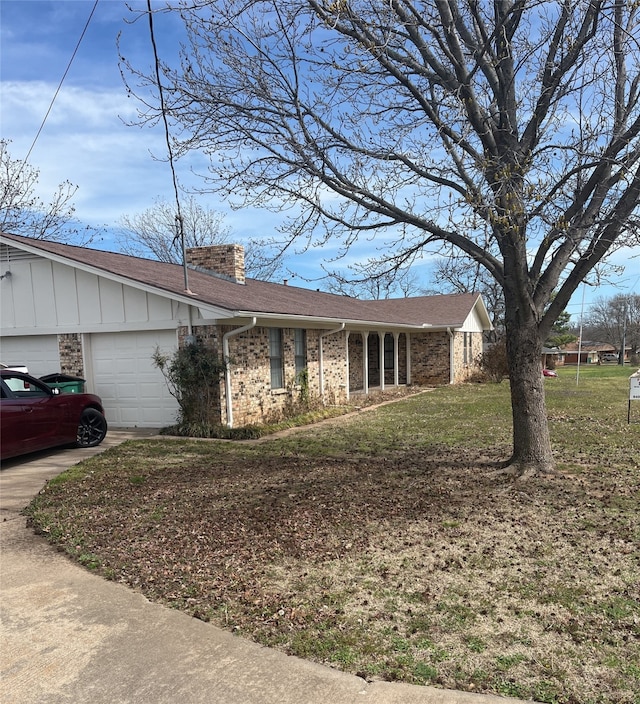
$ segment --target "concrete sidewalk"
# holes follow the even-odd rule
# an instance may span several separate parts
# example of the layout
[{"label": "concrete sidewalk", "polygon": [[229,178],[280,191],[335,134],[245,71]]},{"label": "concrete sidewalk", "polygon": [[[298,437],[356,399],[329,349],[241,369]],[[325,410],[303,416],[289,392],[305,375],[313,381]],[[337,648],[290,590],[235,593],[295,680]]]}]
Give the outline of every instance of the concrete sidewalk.
[{"label": "concrete sidewalk", "polygon": [[203,703],[238,704],[504,704],[518,700],[385,682],[368,683],[360,678],[267,649],[180,613],[153,603],[121,585],[109,582],[76,565],[26,528],[26,522],[19,512],[49,479],[76,462],[131,437],[140,437],[141,432],[111,431],[103,445],[92,450],[56,450],[6,462],[0,474],[0,605],[2,650],[0,668],[0,700],[5,704],[124,704]]}]

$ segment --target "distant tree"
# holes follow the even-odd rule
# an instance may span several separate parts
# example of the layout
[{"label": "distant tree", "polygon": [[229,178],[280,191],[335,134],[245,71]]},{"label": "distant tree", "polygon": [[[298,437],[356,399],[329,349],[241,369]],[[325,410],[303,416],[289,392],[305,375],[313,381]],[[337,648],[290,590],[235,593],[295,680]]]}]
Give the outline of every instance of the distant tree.
[{"label": "distant tree", "polygon": [[423,293],[418,276],[409,268],[403,268],[396,271],[378,271],[375,262],[357,263],[348,267],[348,272],[330,271],[328,278],[328,288],[331,292],[367,300],[374,300],[414,296]]},{"label": "distant tree", "polygon": [[[122,252],[134,256],[150,257],[164,262],[175,263],[182,263],[182,246],[177,227],[177,208],[174,204],[158,197],[153,206],[142,212],[132,215],[123,215],[118,223],[121,229],[117,236],[119,246]],[[217,244],[223,244],[228,241],[229,229],[222,226],[223,216],[208,207],[204,207],[191,195],[181,202],[181,208],[185,241],[185,247],[196,247]]]},{"label": "distant tree", "polygon": [[[161,111],[174,126],[178,148],[211,154],[206,187],[236,201],[287,212],[285,245],[322,246],[330,240],[347,252],[357,240],[382,237],[381,265],[392,271],[409,263],[421,253],[433,253],[446,242],[485,267],[503,289],[513,425],[512,471],[520,475],[552,470],[553,459],[540,365],[542,345],[581,282],[613,251],[639,242],[640,166],[640,10],[637,0],[485,0],[335,0],[177,0],[171,4],[184,23],[186,36],[179,65],[162,65],[163,105],[141,94],[141,121],[155,124]],[[129,67],[138,86],[157,87],[157,80]]]},{"label": "distant tree", "polygon": [[11,158],[9,151],[9,140],[0,139],[0,231],[12,234],[16,234],[34,238],[85,245],[91,242],[97,231],[90,227],[80,227],[74,219],[75,208],[72,199],[78,188],[67,180],[59,185],[50,202],[45,204],[35,192],[39,181],[40,171],[24,161]]},{"label": "distant tree", "polygon": [[584,337],[595,341],[612,344],[617,350],[621,349],[624,335],[626,346],[630,346],[634,352],[640,350],[640,294],[618,294],[610,298],[602,297],[596,300],[585,317],[584,330]]},{"label": "distant tree", "polygon": [[[177,206],[159,197],[152,207],[138,214],[122,216],[119,221],[120,230],[116,237],[121,251],[132,256],[147,257],[170,263],[182,263],[182,241],[178,235],[177,214]],[[218,212],[201,204],[193,195],[182,199],[180,210],[182,215],[185,248],[222,244],[229,242],[231,230],[223,224],[224,216]],[[270,256],[268,244],[253,239],[245,248],[245,266],[248,276],[267,280],[275,276],[281,268],[281,264],[276,255]]]},{"label": "distant tree", "polygon": [[550,336],[547,339],[545,343],[547,347],[560,347],[575,341],[577,339],[576,335],[572,333],[570,321],[571,321],[571,316],[567,311],[563,311],[558,317],[552,328]]}]

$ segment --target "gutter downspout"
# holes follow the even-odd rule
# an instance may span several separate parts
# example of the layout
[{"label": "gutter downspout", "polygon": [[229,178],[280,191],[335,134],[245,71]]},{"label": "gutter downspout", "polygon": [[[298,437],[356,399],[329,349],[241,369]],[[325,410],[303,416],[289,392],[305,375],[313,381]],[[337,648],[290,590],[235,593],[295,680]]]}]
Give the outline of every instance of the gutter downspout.
[{"label": "gutter downspout", "polygon": [[[344,330],[346,326],[346,322],[342,322],[338,328],[319,334],[319,347],[318,351],[319,359],[319,367],[318,371],[319,375],[319,390],[321,398],[324,397],[324,385],[323,362],[323,356],[322,341],[324,337],[335,334]],[[348,378],[347,380],[347,389],[348,387]]]},{"label": "gutter downspout", "polygon": [[447,327],[447,332],[449,336],[450,358],[450,364],[449,383],[453,384],[455,380],[454,367],[454,336],[452,331],[450,327]]},{"label": "gutter downspout", "polygon": [[243,332],[250,330],[256,326],[257,318],[254,316],[251,323],[239,328],[229,331],[223,335],[223,357],[225,364],[225,386],[227,423],[227,427],[233,428],[233,412],[231,390],[231,374],[229,358],[229,338],[237,335]]}]

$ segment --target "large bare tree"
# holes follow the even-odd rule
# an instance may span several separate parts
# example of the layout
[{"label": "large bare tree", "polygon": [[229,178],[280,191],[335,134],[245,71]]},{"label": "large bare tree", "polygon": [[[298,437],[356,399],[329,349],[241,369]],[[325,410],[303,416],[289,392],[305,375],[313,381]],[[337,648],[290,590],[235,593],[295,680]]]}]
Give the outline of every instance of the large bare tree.
[{"label": "large bare tree", "polygon": [[[119,222],[121,230],[118,234],[118,240],[121,251],[134,256],[150,256],[161,261],[175,263],[182,263],[182,244],[177,223],[177,209],[175,205],[159,197],[153,205],[144,211],[131,215],[123,215]],[[214,244],[224,244],[228,239],[229,229],[223,225],[223,215],[199,203],[193,195],[184,198],[181,204],[182,226],[180,232],[184,234],[185,247],[196,247]]]},{"label": "large bare tree", "polygon": [[[638,2],[620,0],[178,0],[171,7],[182,16],[187,35],[180,66],[163,65],[165,109],[182,149],[198,149],[211,155],[210,188],[253,204],[289,209],[289,241],[318,245],[326,238],[339,238],[346,251],[361,237],[385,237],[379,256],[392,269],[443,243],[455,246],[487,269],[504,291],[513,417],[513,468],[518,474],[549,471],[553,463],[540,365],[541,344],[583,278],[614,249],[638,241],[638,206],[640,191],[640,87]],[[146,93],[142,119],[155,120],[152,98]],[[154,81],[148,78],[137,86],[139,94]]]}]

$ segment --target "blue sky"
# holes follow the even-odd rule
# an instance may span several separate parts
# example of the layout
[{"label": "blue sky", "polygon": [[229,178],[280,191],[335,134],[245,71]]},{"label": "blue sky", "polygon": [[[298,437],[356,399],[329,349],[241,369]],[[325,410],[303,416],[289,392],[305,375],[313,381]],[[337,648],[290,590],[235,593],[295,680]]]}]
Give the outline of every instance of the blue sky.
[{"label": "blue sky", "polygon": [[[49,116],[28,160],[40,171],[39,196],[47,201],[61,182],[68,180],[79,186],[74,200],[77,218],[86,225],[114,227],[121,215],[132,215],[151,207],[157,197],[173,200],[171,172],[164,159],[166,152],[162,130],[127,126],[136,113],[137,100],[128,97],[119,72],[117,38],[121,34],[121,52],[135,65],[143,69],[151,66],[152,54],[147,20],[130,23],[132,16],[123,0],[100,0]],[[11,141],[10,152],[14,160],[26,157],[94,6],[94,0],[0,0],[0,60],[1,72],[0,135]],[[225,224],[231,228],[234,241],[270,235],[278,223],[277,216],[267,211],[231,211],[212,197],[202,196],[203,204],[225,213]],[[625,269],[616,279],[619,288],[587,286],[584,292],[585,312],[596,297],[640,292],[640,251],[636,248],[631,259],[629,250],[615,255],[613,261]],[[159,54],[175,51],[181,29],[174,18],[165,14],[155,17]],[[308,277],[321,275],[317,251],[289,261],[288,265]],[[205,161],[196,155],[178,163],[179,180],[188,186],[198,183],[190,168],[204,170]],[[579,321],[583,293],[581,286],[568,309],[574,322]],[[98,246],[115,250],[116,245],[108,236]],[[146,2],[132,0],[129,5],[142,10]],[[293,279],[291,284],[304,285],[302,281]],[[376,253],[363,251],[363,257]]]}]

